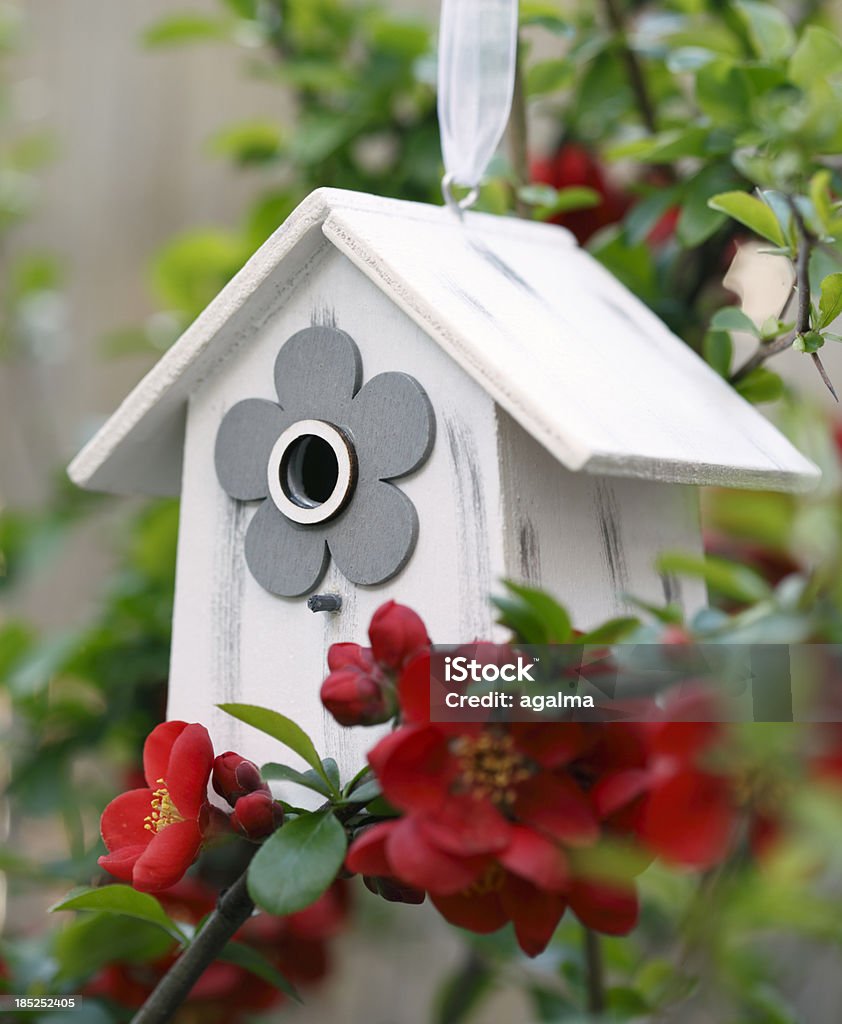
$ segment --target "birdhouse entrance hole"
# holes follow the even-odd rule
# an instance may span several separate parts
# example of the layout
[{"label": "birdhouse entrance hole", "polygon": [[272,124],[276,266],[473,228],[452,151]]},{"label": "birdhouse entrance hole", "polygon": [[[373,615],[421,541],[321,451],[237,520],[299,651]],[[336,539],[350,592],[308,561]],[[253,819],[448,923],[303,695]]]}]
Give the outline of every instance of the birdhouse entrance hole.
[{"label": "birdhouse entrance hole", "polygon": [[283,433],[276,443],[269,461],[268,478],[270,495],[281,512],[294,522],[304,525],[324,522],[338,514],[345,506],[354,490],[357,472],[356,454],[349,438],[341,429],[325,421],[305,420],[294,424]]}]

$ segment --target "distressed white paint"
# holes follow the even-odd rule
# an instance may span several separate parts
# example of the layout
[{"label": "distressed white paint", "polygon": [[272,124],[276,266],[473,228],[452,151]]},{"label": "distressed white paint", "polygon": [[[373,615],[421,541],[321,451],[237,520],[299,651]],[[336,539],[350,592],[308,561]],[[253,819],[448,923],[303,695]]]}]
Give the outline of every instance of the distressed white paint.
[{"label": "distressed white paint", "polygon": [[[324,190],[309,198],[197,320],[75,461],[70,473],[78,483],[98,489],[182,494],[169,715],[208,723],[218,749],[235,748],[257,760],[291,759],[278,745],[216,711],[215,704],[238,700],[277,708],[295,719],[349,772],[360,765],[371,731],[339,729],[320,707],[319,694],[328,646],[335,641],[363,641],[371,614],[391,597],[416,607],[440,644],[493,635],[489,596],[507,575],[542,585],[563,599],[583,628],[624,609],[624,592],[652,599],[680,599],[690,612],[704,603],[702,588],[659,578],[652,563],[664,548],[701,548],[694,489],[656,481],[715,482],[796,489],[813,481],[816,470],[560,229],[470,214],[462,227],[445,210]],[[244,565],[244,534],[255,507],[230,500],[217,481],[212,450],[224,412],[245,397],[273,399],[273,363],[284,340],[311,323],[332,323],[351,334],[362,354],[364,379],[395,369],[411,375],[425,388],[436,414],[438,438],[429,462],[398,484],[415,504],[421,524],[417,548],[405,570],[383,586],[353,586],[332,566],[318,589],[343,595],[343,610],[337,615],[311,614],[304,599],[275,598],[256,583]]]},{"label": "distressed white paint", "polygon": [[[169,710],[170,717],[207,722],[218,749],[234,748],[258,760],[294,759],[270,740],[214,710],[214,704],[234,700],[271,706],[296,719],[348,772],[361,764],[373,732],[338,728],[321,708],[319,693],[328,645],[339,640],[364,641],[371,614],[390,597],[417,608],[437,643],[457,642],[493,635],[492,615],[487,598],[507,575],[547,585],[567,601],[583,626],[622,609],[617,585],[655,599],[663,593],[651,561],[662,543],[685,548],[698,546],[697,516],[684,488],[625,480],[607,482],[568,472],[494,404],[490,397],[363,275],[326,243],[308,288],[296,292],[243,349],[196,389],[188,413]],[[362,352],[364,379],[395,368],[414,376],[428,393],[436,414],[438,437],[430,459],[418,472],[398,483],[418,508],[420,530],[417,548],[405,570],[387,584],[371,588],[353,586],[332,566],[318,591],[342,594],[343,610],[337,615],[312,614],[303,598],[288,600],[268,594],[251,577],[244,564],[243,535],[253,508],[229,499],[217,482],[212,462],[217,427],[228,407],[245,397],[273,398],[272,367],[281,343],[313,320],[334,322],[353,337]],[[532,536],[521,554],[520,537]]]},{"label": "distressed white paint", "polygon": [[308,261],[326,236],[542,445],[569,469],[671,482],[798,490],[814,485],[819,471],[633,296],[559,228],[469,213],[462,224],[446,209],[331,190],[320,190],[307,199],[222,292],[132,394],[71,466],[71,475],[80,485],[121,492],[177,493],[183,406],[199,380],[255,330],[271,308],[309,280]]}]

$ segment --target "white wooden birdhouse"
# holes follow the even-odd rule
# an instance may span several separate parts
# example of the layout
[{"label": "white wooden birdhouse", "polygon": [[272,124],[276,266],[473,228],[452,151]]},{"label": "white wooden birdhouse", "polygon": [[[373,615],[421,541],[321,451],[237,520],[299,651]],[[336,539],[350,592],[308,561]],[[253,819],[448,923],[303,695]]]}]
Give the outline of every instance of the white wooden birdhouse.
[{"label": "white wooden birdhouse", "polygon": [[[653,601],[678,600],[691,612],[705,601],[702,587],[658,576],[654,558],[663,549],[700,550],[696,484],[788,490],[807,489],[819,475],[816,468],[561,228],[380,198],[319,189],[294,212],[135,389],[69,468],[73,481],[88,489],[182,497],[169,703],[169,717],[207,723],[218,749],[239,749],[256,760],[278,758],[275,744],[213,708],[219,702],[242,701],[279,709],[310,731],[320,749],[357,768],[362,754],[322,710],[318,695],[328,646],[337,641],[363,641],[373,611],[391,597],[417,609],[437,643],[466,642],[494,635],[489,597],[504,576],[543,586],[568,605],[583,628],[622,611],[625,592]],[[314,614],[307,606],[312,595],[338,595],[340,611]]]}]

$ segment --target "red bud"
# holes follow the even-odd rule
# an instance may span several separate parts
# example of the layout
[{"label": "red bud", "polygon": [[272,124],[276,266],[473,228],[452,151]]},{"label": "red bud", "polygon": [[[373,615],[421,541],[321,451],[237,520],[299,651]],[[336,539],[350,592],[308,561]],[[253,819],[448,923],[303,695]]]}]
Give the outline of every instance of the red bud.
[{"label": "red bud", "polygon": [[274,801],[268,792],[261,790],[246,794],[238,799],[231,815],[231,822],[234,828],[250,839],[261,839],[275,831],[282,823],[284,817],[282,807]]},{"label": "red bud", "polygon": [[212,781],[213,789],[233,807],[243,795],[258,791],[268,792],[269,788],[260,775],[259,769],[253,762],[232,751],[228,751],[216,757],[213,764]]},{"label": "red bud", "polygon": [[415,654],[430,644],[425,625],[418,615],[408,607],[389,601],[380,607],[375,613],[370,624],[369,633],[374,659],[379,665],[397,671]]}]

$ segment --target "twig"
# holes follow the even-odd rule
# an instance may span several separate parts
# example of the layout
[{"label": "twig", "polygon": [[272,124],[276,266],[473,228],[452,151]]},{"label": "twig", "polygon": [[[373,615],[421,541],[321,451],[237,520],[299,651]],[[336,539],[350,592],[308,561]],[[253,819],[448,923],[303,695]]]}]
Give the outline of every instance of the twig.
[{"label": "twig", "polygon": [[517,216],[524,219],[531,219],[531,207],[521,199],[518,194],[521,187],[529,183],[530,177],[528,155],[528,130],[526,108],[526,98],[523,75],[523,49],[518,45],[516,60],[514,86],[511,111],[507,131],[510,160],[514,177],[514,205]]},{"label": "twig", "polygon": [[584,926],[584,948],[586,968],[587,1002],[587,1008],[590,1015],[597,1016],[601,1015],[605,1009],[604,974],[602,952],[599,936],[591,929]]},{"label": "twig", "polygon": [[222,894],[216,907],[192,942],[163,978],[133,1018],[131,1024],[165,1024],[172,1019],[189,994],[194,985],[209,965],[217,958],[233,935],[251,916],[254,906],[247,889],[247,870]]},{"label": "twig", "polygon": [[[805,336],[811,329],[811,293],[809,275],[809,265],[813,242],[813,236],[808,230],[797,204],[789,196],[789,204],[798,232],[799,239],[796,267],[796,277],[798,292],[798,304],[796,326],[796,336]],[[812,352],[811,357],[823,381],[836,401],[840,401],[817,352]]]},{"label": "twig", "polygon": [[[794,331],[770,343],[762,343],[754,353],[730,379],[732,384],[736,384],[771,357],[791,347],[795,340],[808,334],[812,330],[811,317],[811,292],[809,274],[810,258],[814,247],[821,244],[808,229],[797,205],[792,198],[787,197],[798,234],[798,245],[795,269],[795,287],[797,294],[797,311]],[[823,381],[834,398],[838,403],[839,399],[817,352],[813,352],[811,357]]]},{"label": "twig", "polygon": [[614,33],[616,34],[622,60],[625,64],[630,85],[635,96],[637,106],[644,124],[651,135],[657,133],[657,121],[654,104],[651,98],[642,66],[636,54],[629,44],[623,14],[617,0],[601,0],[606,17]]}]

